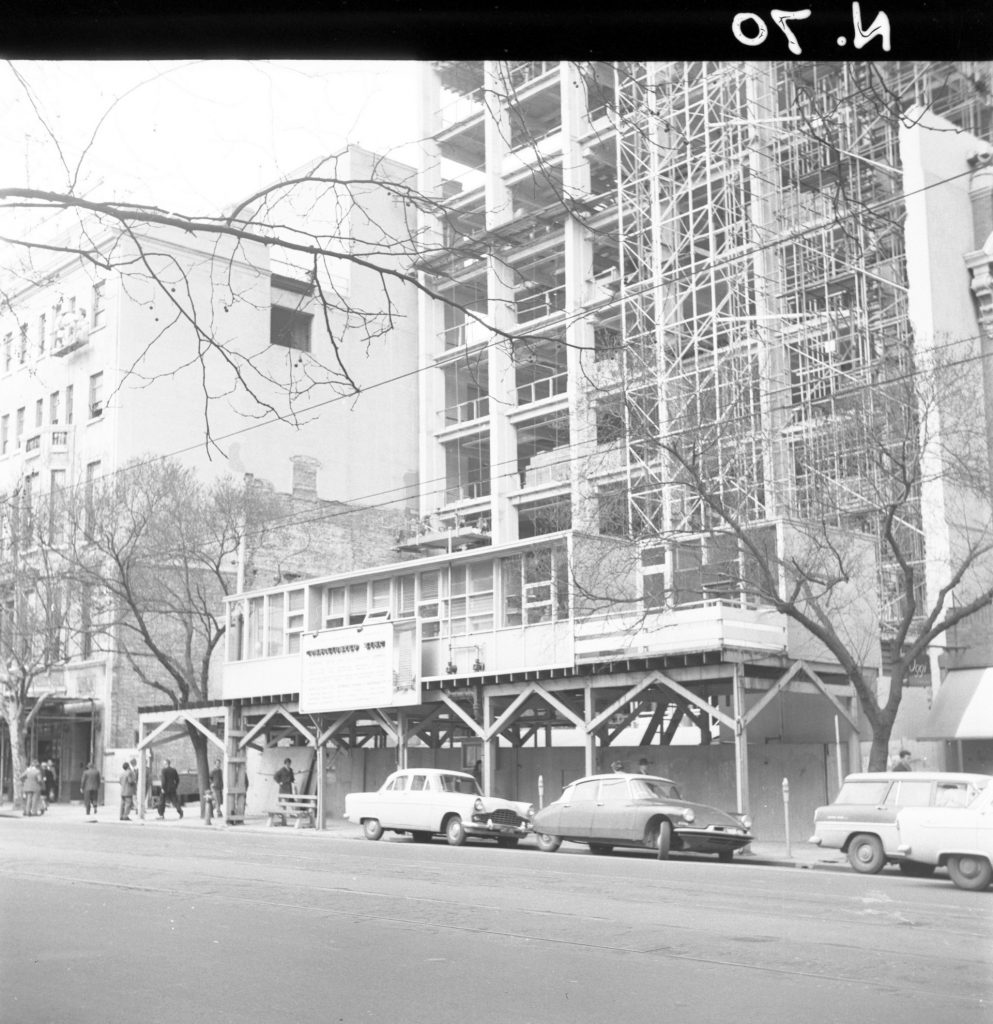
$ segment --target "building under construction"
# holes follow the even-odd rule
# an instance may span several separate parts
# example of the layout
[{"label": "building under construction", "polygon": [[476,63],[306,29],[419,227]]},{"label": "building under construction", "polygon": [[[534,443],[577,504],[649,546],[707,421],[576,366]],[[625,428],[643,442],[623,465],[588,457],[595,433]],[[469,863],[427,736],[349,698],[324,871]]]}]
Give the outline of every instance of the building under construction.
[{"label": "building under construction", "polygon": [[[222,707],[197,713],[226,723],[218,742],[235,760],[244,746],[270,747],[288,733],[319,754],[320,778],[334,778],[333,805],[347,789],[369,788],[397,763],[471,764],[478,754],[486,786],[520,798],[552,797],[571,776],[609,764],[617,747],[663,774],[694,779],[695,796],[750,811],[762,832],[777,830],[779,782],[785,774],[806,780],[792,807],[799,830],[835,787],[836,771],[859,767],[865,726],[838,660],[750,588],[746,552],[723,528],[731,514],[784,552],[795,539],[791,523],[807,519],[862,538],[865,572],[849,581],[846,628],[871,667],[880,667],[880,623],[907,595],[892,592],[874,540],[878,524],[864,514],[880,468],[869,452],[907,428],[907,411],[879,383],[912,368],[920,339],[912,326],[908,271],[908,177],[900,149],[917,110],[981,145],[991,136],[990,66],[969,64],[486,62],[438,63],[424,68],[421,192],[444,201],[423,213],[421,273],[434,294],[420,297],[421,518],[398,545],[410,559],[357,575],[308,580],[230,600],[231,638],[244,616],[267,622],[273,649],[249,654],[231,639]],[[917,558],[925,558],[923,525],[912,504],[900,523]],[[269,616],[269,605],[298,609],[293,623]],[[958,328],[975,336],[976,320],[967,310]],[[953,286],[969,300],[964,264]]]}]

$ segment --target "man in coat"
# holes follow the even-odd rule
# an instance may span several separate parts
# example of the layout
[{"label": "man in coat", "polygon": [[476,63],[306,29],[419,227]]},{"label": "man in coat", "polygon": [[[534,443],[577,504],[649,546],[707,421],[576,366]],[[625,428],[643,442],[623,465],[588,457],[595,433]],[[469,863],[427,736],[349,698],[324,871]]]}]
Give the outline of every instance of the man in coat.
[{"label": "man in coat", "polygon": [[129,763],[124,761],[122,772],[119,779],[121,796],[120,809],[120,820],[129,822],[131,813],[134,808],[134,798],[137,786],[137,779]]},{"label": "man in coat", "polygon": [[39,808],[40,799],[43,783],[43,776],[38,761],[34,759],[20,775],[24,800],[24,816],[34,816],[40,813]]},{"label": "man in coat", "polygon": [[96,815],[100,782],[100,772],[92,763],[88,763],[82,774],[80,786],[87,816],[91,815],[91,809],[94,816]]},{"label": "man in coat", "polygon": [[171,804],[176,810],[180,819],[183,819],[183,811],[181,802],[178,795],[179,781],[179,775],[169,759],[165,759],[160,777],[160,790],[157,808],[159,818],[164,820],[164,811],[167,802]]}]

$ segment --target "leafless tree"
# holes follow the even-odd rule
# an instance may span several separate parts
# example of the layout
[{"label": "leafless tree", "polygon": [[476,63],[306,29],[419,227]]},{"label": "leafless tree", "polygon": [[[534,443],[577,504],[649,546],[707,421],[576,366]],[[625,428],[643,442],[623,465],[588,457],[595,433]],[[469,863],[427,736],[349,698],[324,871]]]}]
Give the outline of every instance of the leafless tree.
[{"label": "leafless tree", "polygon": [[21,803],[21,777],[28,757],[28,732],[31,721],[43,706],[50,689],[39,686],[43,680],[52,681],[69,658],[79,632],[79,623],[74,616],[72,579],[59,550],[67,542],[64,491],[42,496],[23,486],[0,505],[0,714],[9,734],[15,805]]},{"label": "leafless tree", "polygon": [[[76,588],[88,603],[91,626],[102,649],[120,659],[151,702],[179,709],[215,698],[212,667],[226,631],[223,597],[236,589],[239,559],[250,560],[265,543],[282,510],[271,490],[223,479],[205,488],[193,471],[173,461],[146,460],[128,465],[112,477],[94,483],[71,507],[75,547],[64,554]],[[207,740],[197,729],[188,728],[202,787],[208,778]]]}]

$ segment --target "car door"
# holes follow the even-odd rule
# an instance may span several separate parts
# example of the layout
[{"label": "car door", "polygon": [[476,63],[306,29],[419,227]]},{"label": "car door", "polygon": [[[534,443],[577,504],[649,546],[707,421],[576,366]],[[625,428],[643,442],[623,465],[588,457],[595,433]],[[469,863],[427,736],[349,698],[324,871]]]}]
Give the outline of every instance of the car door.
[{"label": "car door", "polygon": [[926,807],[932,804],[934,785],[933,781],[915,779],[911,777],[893,782],[885,799],[876,826],[877,834],[882,842],[885,852],[889,855],[896,854],[900,841],[896,820],[899,810],[905,807]]},{"label": "car door", "polygon": [[410,776],[409,785],[400,802],[402,806],[402,827],[413,831],[432,831],[435,826],[430,817],[431,799],[428,777],[425,773],[414,771]]},{"label": "car door", "polygon": [[380,790],[368,798],[368,811],[379,820],[382,826],[387,828],[397,825],[402,815],[402,805],[405,789],[409,780],[405,774],[398,773],[388,780]]},{"label": "car door", "polygon": [[590,838],[596,803],[599,780],[590,780],[576,783],[564,794],[558,829],[558,834],[565,837],[585,840]]},{"label": "car door", "polygon": [[619,776],[602,779],[595,804],[590,833],[592,839],[599,842],[615,842],[626,843],[642,837],[644,830],[643,819],[631,806],[629,779],[624,776]]}]

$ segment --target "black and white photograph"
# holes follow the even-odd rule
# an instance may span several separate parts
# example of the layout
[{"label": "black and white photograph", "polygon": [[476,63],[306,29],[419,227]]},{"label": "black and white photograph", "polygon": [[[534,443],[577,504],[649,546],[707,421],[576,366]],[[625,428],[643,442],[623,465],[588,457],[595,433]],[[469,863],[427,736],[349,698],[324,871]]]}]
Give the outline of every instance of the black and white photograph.
[{"label": "black and white photograph", "polygon": [[789,11],[724,7],[670,15],[687,39],[652,44],[669,14],[621,9],[614,34],[602,13],[556,30],[551,16],[424,12],[409,45],[385,4],[355,12],[336,38],[330,17],[247,16],[256,41],[209,18],[120,15],[123,39],[90,45],[117,15],[68,13],[49,41],[18,20],[0,68],[0,1024],[379,1024],[599,1024],[618,1021],[982,1024],[993,1006],[993,50],[993,15],[951,11],[929,50],[926,19],[868,2]]}]

